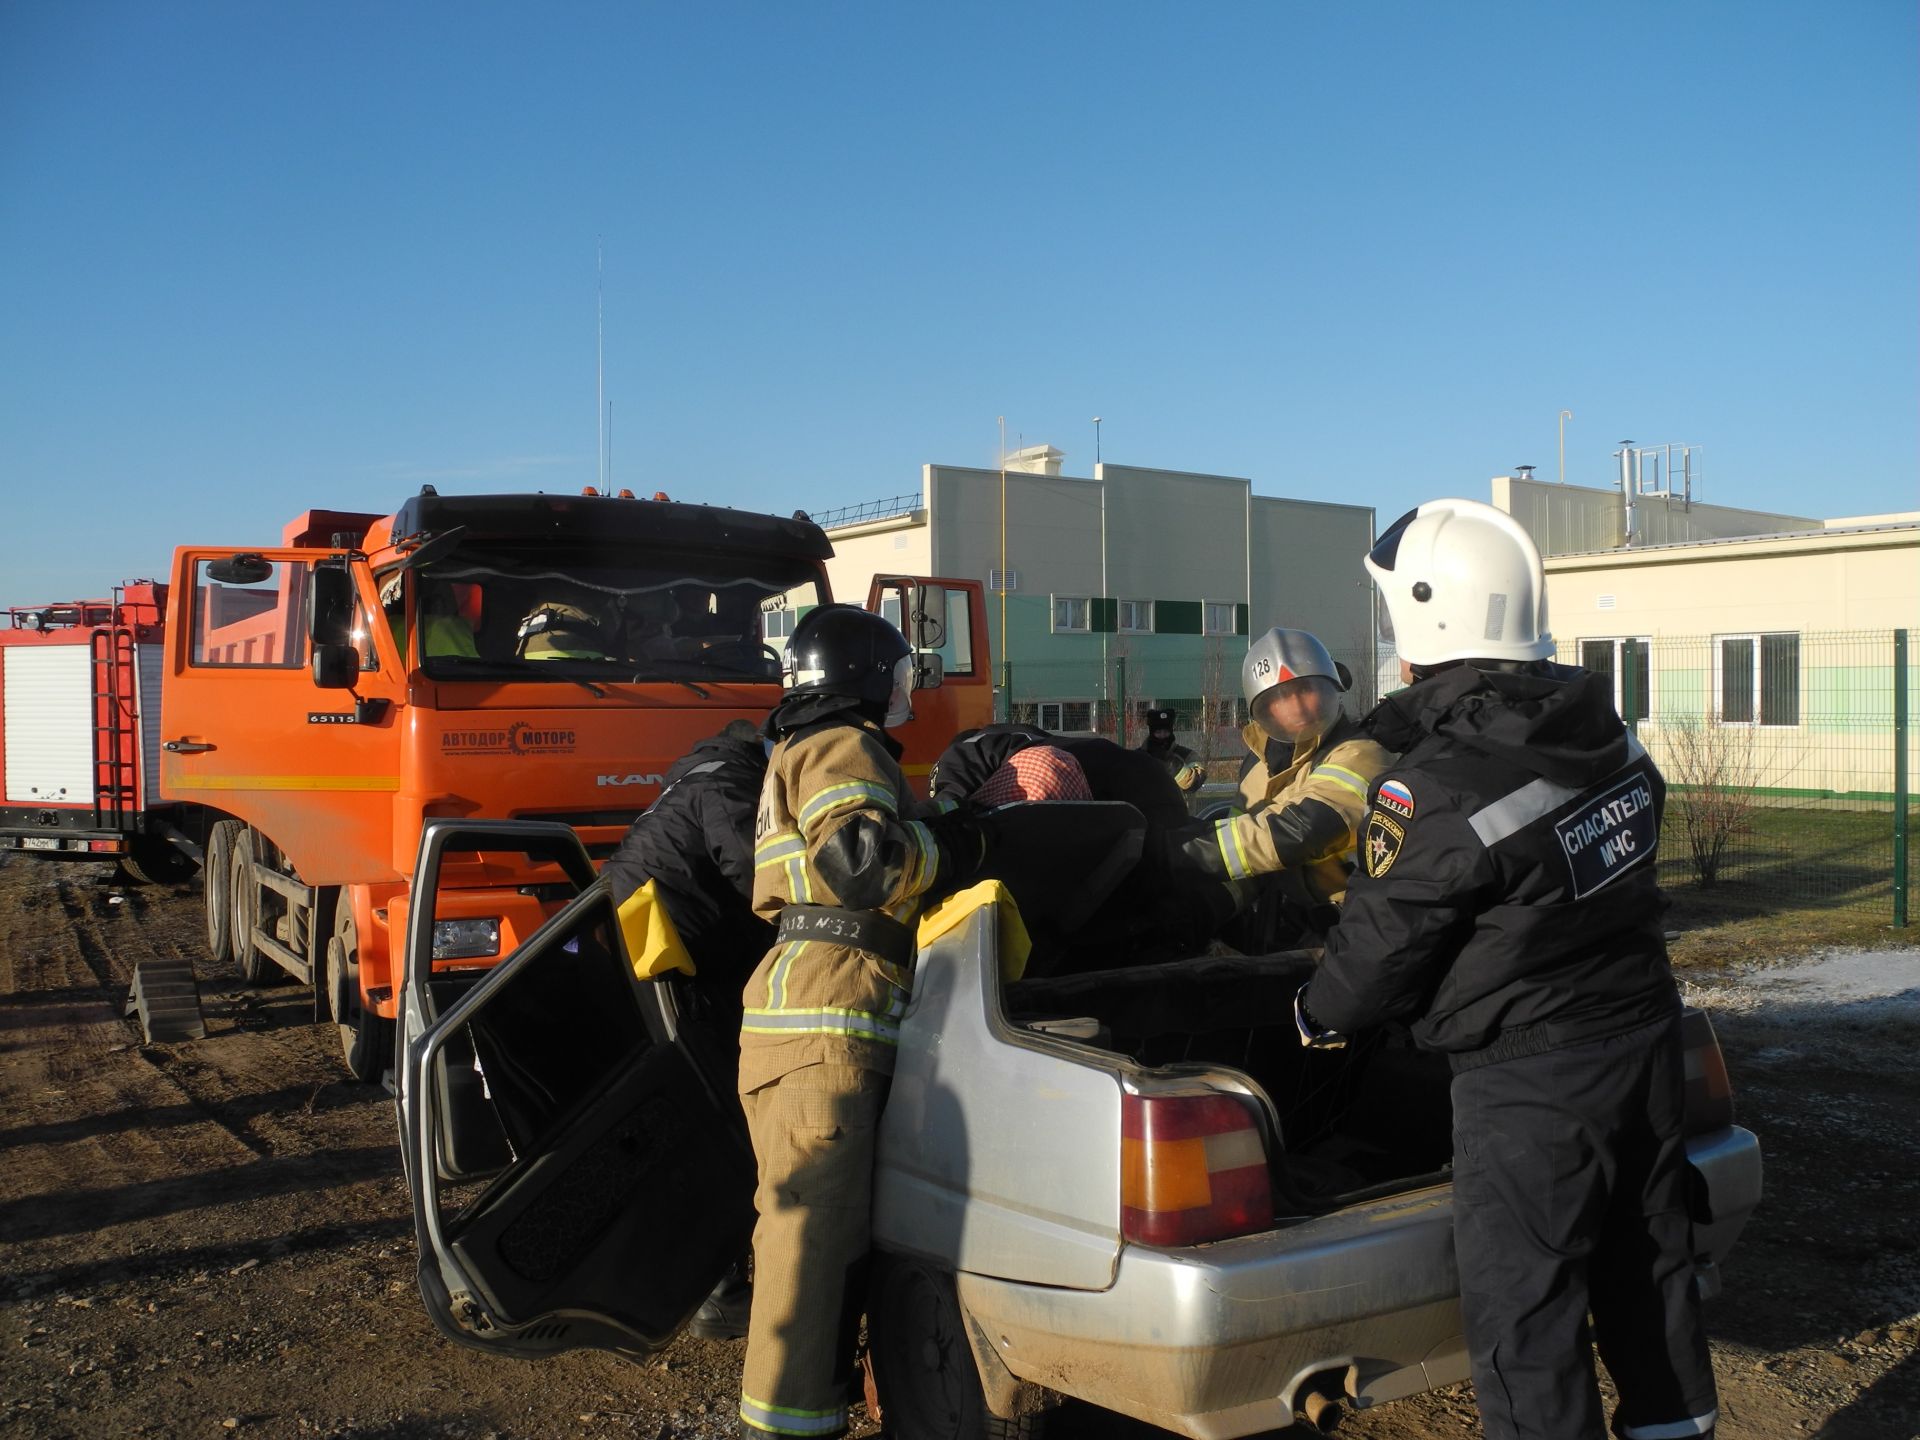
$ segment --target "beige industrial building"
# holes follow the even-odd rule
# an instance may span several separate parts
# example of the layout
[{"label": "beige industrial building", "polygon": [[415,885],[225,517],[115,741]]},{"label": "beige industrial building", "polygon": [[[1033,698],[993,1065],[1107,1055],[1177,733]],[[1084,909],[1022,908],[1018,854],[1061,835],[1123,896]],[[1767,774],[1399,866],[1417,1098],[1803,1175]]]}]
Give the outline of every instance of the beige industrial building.
[{"label": "beige industrial building", "polygon": [[1374,512],[1368,507],[1256,495],[1250,479],[1101,463],[1090,478],[1061,474],[1062,452],[1040,445],[1009,456],[1006,471],[926,464],[918,493],[819,517],[835,547],[830,573],[835,595],[863,599],[875,573],[925,574],[986,582],[989,638],[1004,712],[1065,732],[1118,732],[1117,717],[1125,710],[1128,740],[1138,743],[1138,712],[1154,703],[1175,707],[1187,737],[1224,755],[1240,712],[1238,671],[1249,636],[1278,623],[1314,631],[1361,677],[1354,708],[1371,704],[1372,590],[1360,561],[1373,540]]},{"label": "beige industrial building", "polygon": [[[1626,476],[1620,489],[1591,489],[1502,475],[1492,481],[1492,502],[1519,519],[1546,554],[1549,616],[1561,660],[1612,674],[1617,705],[1632,716],[1671,779],[1705,763],[1729,765],[1748,788],[1801,797],[1879,797],[1892,794],[1895,631],[1920,632],[1920,512],[1823,520],[1701,504],[1684,495],[1636,491]],[[1920,695],[1908,666],[1909,714]]]}]

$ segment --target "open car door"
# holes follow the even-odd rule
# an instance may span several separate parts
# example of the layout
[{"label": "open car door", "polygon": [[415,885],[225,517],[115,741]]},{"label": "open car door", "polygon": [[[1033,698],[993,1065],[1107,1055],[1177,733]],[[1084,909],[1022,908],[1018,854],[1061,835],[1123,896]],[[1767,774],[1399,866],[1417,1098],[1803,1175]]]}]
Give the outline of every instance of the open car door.
[{"label": "open car door", "polygon": [[636,980],[610,894],[571,828],[557,823],[436,821],[423,830],[407,939],[408,956],[431,954],[432,894],[446,857],[479,851],[516,852],[560,863],[584,890],[464,994],[437,990],[430,966],[408,964],[401,1020],[400,1130],[414,1204],[421,1294],[438,1329],[461,1344],[527,1358],[585,1346],[642,1356],[667,1344],[750,1242],[755,1168],[734,1086],[738,1054],[724,1016],[703,1020],[703,999],[687,977]]}]

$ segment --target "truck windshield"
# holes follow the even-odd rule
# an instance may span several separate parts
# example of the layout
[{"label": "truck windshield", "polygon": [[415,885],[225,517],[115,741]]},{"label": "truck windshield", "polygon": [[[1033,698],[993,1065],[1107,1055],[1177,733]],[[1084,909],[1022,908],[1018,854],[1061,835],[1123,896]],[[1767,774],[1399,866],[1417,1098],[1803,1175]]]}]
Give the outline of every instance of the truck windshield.
[{"label": "truck windshield", "polygon": [[[429,676],[447,679],[508,678],[524,680],[778,681],[786,638],[797,616],[823,602],[817,563],[809,558],[706,550],[610,550],[572,541],[563,546],[475,541],[429,562],[412,576],[418,663]],[[397,621],[401,590],[389,581],[382,592]]]}]

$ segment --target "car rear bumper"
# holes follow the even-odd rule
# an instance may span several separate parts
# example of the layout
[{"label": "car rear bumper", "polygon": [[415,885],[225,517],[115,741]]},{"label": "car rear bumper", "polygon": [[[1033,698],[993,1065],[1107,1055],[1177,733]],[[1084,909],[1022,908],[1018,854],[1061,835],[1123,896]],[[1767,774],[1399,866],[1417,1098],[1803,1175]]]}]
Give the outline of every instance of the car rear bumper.
[{"label": "car rear bumper", "polygon": [[[1450,1187],[1438,1187],[1292,1223],[1257,1236],[1175,1251],[1125,1245],[1112,1287],[1096,1292],[1034,1286],[962,1273],[958,1293],[977,1335],[1013,1376],[1202,1440],[1228,1440],[1291,1424],[1298,1395],[1313,1377],[1324,1375],[1357,1406],[1370,1405],[1462,1380],[1468,1374],[1453,1253]],[[1714,1219],[1697,1230],[1699,1254],[1706,1265],[1724,1256],[1759,1200],[1760,1150],[1752,1134],[1736,1127],[1690,1141],[1689,1154],[1705,1181]]]}]

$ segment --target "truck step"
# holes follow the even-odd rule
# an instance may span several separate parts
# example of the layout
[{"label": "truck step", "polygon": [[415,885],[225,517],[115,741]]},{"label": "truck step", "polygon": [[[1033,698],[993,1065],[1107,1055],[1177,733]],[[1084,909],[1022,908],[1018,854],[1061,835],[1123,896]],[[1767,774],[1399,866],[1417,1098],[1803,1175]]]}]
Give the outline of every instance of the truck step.
[{"label": "truck step", "polygon": [[138,1013],[146,1043],[163,1043],[205,1038],[206,1031],[191,963],[183,959],[153,959],[136,964],[124,1013],[129,1016]]}]

